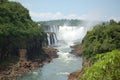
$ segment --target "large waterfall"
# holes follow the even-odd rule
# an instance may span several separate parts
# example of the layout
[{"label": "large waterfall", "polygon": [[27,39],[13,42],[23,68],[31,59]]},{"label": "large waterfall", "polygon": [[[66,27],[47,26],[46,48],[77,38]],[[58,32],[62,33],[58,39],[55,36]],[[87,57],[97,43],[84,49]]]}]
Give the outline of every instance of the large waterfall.
[{"label": "large waterfall", "polygon": [[43,27],[45,32],[46,32],[47,36],[47,45],[50,46],[55,46],[61,44],[61,42],[65,44],[68,44],[69,42],[69,44],[77,42],[80,42],[84,36],[85,35],[85,31],[84,27],[72,26],[63,26],[53,25],[51,26],[47,25]]},{"label": "large waterfall", "polygon": [[49,25],[45,25],[43,28],[47,35],[47,42],[46,42],[48,46],[55,46],[57,43],[57,36],[56,36],[59,31],[59,26],[55,25],[51,26]]}]

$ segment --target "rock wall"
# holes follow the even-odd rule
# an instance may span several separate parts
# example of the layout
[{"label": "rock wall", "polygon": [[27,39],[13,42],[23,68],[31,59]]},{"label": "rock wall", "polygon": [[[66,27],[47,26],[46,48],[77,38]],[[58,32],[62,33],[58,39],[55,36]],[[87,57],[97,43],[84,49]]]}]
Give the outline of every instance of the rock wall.
[{"label": "rock wall", "polygon": [[19,49],[19,60],[24,61],[26,60],[26,56],[27,50],[25,49]]}]

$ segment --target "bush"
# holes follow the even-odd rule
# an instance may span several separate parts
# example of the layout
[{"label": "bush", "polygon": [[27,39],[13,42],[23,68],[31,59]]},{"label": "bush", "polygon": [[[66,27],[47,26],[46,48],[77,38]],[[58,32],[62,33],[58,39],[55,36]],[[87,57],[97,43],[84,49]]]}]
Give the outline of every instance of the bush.
[{"label": "bush", "polygon": [[90,67],[86,68],[86,69],[82,77],[82,80],[120,80],[120,51],[118,50],[113,50],[112,52],[108,52],[104,54],[97,54],[96,56],[96,60],[94,64]]}]

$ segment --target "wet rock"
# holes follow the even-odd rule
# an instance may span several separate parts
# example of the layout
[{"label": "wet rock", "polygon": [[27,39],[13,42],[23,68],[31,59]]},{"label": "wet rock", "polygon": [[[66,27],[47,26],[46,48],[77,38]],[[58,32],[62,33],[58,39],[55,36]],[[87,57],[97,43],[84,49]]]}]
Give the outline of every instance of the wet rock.
[{"label": "wet rock", "polygon": [[51,58],[57,58],[58,57],[57,52],[58,52],[57,49],[55,49],[51,47],[45,47],[43,48],[46,54],[49,54],[47,55]]},{"label": "wet rock", "polygon": [[79,57],[80,56],[82,56],[81,48],[76,45],[75,46],[71,46],[72,49],[70,53],[75,55]]}]

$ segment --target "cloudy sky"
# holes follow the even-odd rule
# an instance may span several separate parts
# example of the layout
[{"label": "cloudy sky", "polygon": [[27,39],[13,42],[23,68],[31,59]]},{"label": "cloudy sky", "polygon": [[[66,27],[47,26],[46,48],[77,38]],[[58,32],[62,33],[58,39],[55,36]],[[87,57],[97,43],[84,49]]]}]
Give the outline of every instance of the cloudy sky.
[{"label": "cloudy sky", "polygon": [[120,21],[120,0],[12,0],[10,1],[15,1],[19,2],[28,9],[33,20],[36,21],[52,20],[57,19],[75,19],[92,20],[106,20],[113,19],[118,21],[119,19]]}]

